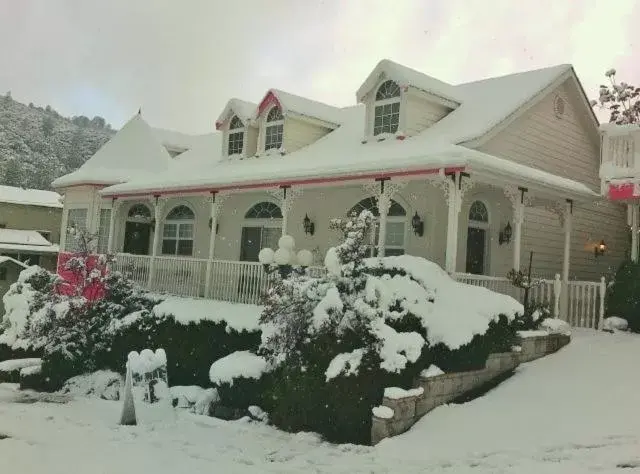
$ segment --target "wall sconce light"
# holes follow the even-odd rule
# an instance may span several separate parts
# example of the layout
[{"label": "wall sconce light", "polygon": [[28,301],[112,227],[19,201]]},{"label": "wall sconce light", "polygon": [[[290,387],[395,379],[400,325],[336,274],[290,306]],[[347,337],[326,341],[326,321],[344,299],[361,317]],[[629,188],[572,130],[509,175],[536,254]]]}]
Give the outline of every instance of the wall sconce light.
[{"label": "wall sconce light", "polygon": [[416,212],[413,217],[411,222],[413,231],[416,236],[422,237],[424,233],[424,220],[420,218],[420,217],[417,212]]},{"label": "wall sconce light", "polygon": [[315,231],[315,225],[308,216],[306,213],[305,216],[303,220],[303,225],[305,233],[306,234],[313,235]]},{"label": "wall sconce light", "polygon": [[[210,230],[212,227],[212,223],[213,219],[209,217],[208,226]],[[216,234],[220,233],[219,232],[219,222],[216,222]]]},{"label": "wall sconce light", "polygon": [[510,241],[512,236],[512,229],[509,221],[504,228],[504,229],[499,232],[499,245],[507,244],[511,242]]},{"label": "wall sconce light", "polygon": [[599,244],[596,245],[594,249],[594,253],[596,258],[603,255],[606,251],[607,247],[605,241],[601,240]]}]

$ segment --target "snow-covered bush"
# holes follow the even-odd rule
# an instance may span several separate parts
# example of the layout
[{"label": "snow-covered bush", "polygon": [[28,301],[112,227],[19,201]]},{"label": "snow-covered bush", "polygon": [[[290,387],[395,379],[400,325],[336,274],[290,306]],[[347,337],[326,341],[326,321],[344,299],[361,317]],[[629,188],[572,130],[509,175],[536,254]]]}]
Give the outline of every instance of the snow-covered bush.
[{"label": "snow-covered bush", "polygon": [[[466,370],[483,367],[489,353],[509,351],[516,338],[511,321],[523,307],[514,300],[481,288],[457,284],[439,266],[420,258],[410,256],[367,259],[367,234],[373,223],[373,215],[366,210],[358,216],[332,222],[331,227],[343,233],[343,242],[328,252],[325,261],[328,275],[317,278],[297,273],[276,280],[268,292],[261,321],[265,329],[259,355],[265,358],[269,370],[259,379],[245,379],[254,386],[254,402],[268,411],[270,421],[280,428],[291,431],[308,430],[319,432],[331,441],[370,443],[371,409],[380,404],[385,386],[410,388],[416,376],[433,363],[447,371]],[[246,405],[246,384],[241,394],[236,391],[236,380],[220,394],[225,406],[241,398]]]}]

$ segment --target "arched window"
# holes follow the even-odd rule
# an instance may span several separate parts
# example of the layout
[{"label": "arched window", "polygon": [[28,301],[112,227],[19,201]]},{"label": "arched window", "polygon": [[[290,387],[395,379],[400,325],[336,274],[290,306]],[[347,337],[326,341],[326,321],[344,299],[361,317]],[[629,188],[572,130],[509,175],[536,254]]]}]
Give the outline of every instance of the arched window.
[{"label": "arched window", "polygon": [[162,254],[169,255],[174,255],[191,256],[193,253],[193,240],[195,216],[193,211],[188,207],[184,205],[180,205],[173,208],[168,214],[165,220],[163,227]]},{"label": "arched window", "polygon": [[486,205],[481,201],[474,201],[469,208],[468,221],[467,247],[466,264],[466,272],[474,274],[484,274],[486,270],[488,245],[489,213]]},{"label": "arched window", "polygon": [[280,207],[272,202],[265,201],[256,204],[248,210],[244,217],[247,219],[267,219],[282,218],[282,213]]},{"label": "arched window", "polygon": [[269,111],[266,118],[265,141],[265,151],[271,149],[278,149],[282,146],[283,138],[283,132],[284,118],[280,109],[278,106],[274,106]]},{"label": "arched window", "polygon": [[228,135],[228,154],[229,156],[237,154],[241,154],[243,152],[244,136],[244,125],[238,117],[234,115],[230,121]]},{"label": "arched window", "polygon": [[143,204],[134,204],[129,210],[127,216],[127,221],[142,222],[149,222],[151,219],[151,213],[150,208]]},{"label": "arched window", "polygon": [[278,246],[278,241],[282,234],[282,212],[279,206],[269,201],[264,201],[256,204],[249,209],[245,215],[245,221],[242,228],[240,261],[258,261],[258,255],[261,249],[267,247],[271,248],[275,250]]},{"label": "arched window", "polygon": [[376,93],[375,101],[373,134],[376,135],[383,133],[394,133],[398,131],[400,110],[400,100],[401,92],[397,83],[391,80],[387,80],[381,84]]},{"label": "arched window", "polygon": [[[387,221],[385,241],[385,256],[404,255],[406,220],[406,210],[397,202],[392,199],[387,217]],[[349,212],[350,215],[358,215],[364,210],[370,211],[376,218],[379,217],[379,212],[376,198],[372,197],[368,197],[357,203]],[[371,255],[376,255],[379,232],[379,225],[377,221],[371,235]]]}]

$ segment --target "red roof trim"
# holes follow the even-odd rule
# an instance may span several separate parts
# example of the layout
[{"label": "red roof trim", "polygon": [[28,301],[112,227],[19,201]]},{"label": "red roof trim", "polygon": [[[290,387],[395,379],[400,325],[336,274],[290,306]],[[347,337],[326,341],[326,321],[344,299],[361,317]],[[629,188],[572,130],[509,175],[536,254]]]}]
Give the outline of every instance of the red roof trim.
[{"label": "red roof trim", "polygon": [[243,190],[267,188],[278,186],[311,185],[316,184],[345,182],[369,179],[388,178],[436,174],[442,169],[447,173],[461,172],[466,169],[463,167],[444,167],[446,168],[435,168],[371,173],[348,175],[334,177],[318,178],[296,179],[281,181],[240,184],[211,187],[185,188],[169,190],[155,189],[142,192],[118,193],[111,194],[107,193],[103,196],[109,196],[120,198],[155,195],[164,195],[209,193],[230,190]]},{"label": "red roof trim", "polygon": [[258,114],[261,114],[265,109],[274,104],[278,105],[282,112],[282,107],[280,102],[277,97],[273,91],[269,91],[260,103],[258,107]]}]

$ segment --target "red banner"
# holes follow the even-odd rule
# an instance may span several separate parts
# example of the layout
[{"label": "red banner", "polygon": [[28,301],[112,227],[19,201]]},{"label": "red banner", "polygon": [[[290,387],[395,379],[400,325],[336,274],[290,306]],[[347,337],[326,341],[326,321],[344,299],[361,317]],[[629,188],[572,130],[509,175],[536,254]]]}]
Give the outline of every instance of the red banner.
[{"label": "red banner", "polygon": [[624,183],[622,184],[610,184],[608,193],[609,199],[614,200],[625,200],[632,199],[640,197],[640,190],[638,185],[633,183]]}]

